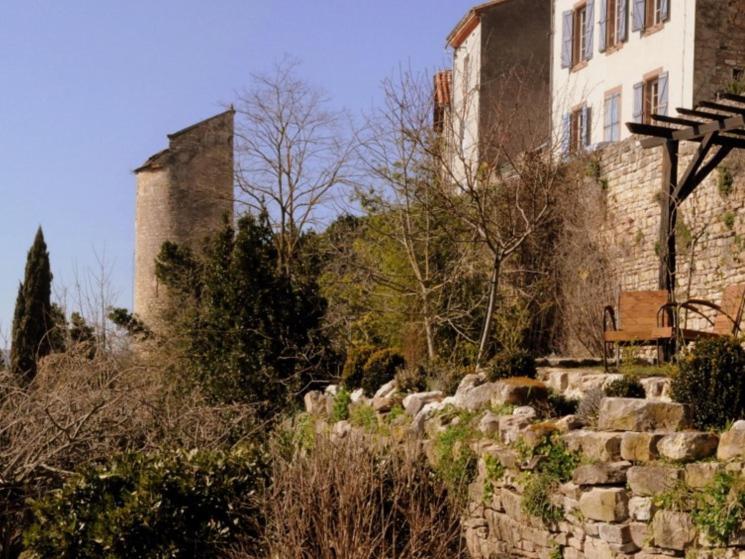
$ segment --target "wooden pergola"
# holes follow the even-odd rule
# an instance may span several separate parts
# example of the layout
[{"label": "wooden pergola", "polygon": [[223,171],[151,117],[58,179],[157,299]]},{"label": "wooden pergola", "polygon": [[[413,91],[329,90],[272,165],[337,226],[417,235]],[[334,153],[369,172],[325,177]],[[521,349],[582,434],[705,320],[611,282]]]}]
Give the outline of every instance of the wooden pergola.
[{"label": "wooden pergola", "polygon": [[[643,148],[663,147],[661,216],[659,236],[659,287],[673,294],[675,287],[676,263],[676,241],[675,234],[678,208],[706,178],[727,156],[733,149],[745,149],[745,96],[727,93],[719,95],[717,101],[701,101],[695,109],[677,108],[678,117],[655,114],[651,116],[651,123],[626,123],[631,132],[645,137],[639,141]],[[698,148],[683,175],[678,177],[679,142],[698,142]]]}]

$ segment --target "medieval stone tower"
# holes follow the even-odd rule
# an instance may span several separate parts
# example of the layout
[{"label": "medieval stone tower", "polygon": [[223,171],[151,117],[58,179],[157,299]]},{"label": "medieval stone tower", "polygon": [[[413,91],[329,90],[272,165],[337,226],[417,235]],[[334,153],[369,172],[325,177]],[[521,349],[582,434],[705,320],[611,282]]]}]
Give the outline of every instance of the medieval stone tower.
[{"label": "medieval stone tower", "polygon": [[165,294],[155,275],[155,259],[164,241],[170,241],[197,249],[206,238],[222,226],[224,217],[233,213],[233,125],[234,113],[232,109],[169,135],[169,147],[151,157],[135,171],[136,181],[134,312],[151,327],[156,323],[165,302]]}]

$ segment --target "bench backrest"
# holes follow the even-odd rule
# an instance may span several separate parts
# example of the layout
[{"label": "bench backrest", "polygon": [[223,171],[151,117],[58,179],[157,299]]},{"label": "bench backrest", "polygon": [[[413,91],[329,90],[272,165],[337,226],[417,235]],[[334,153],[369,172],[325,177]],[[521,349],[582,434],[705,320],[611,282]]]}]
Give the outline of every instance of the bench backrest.
[{"label": "bench backrest", "polygon": [[[720,307],[724,312],[735,320],[738,325],[742,319],[743,311],[743,305],[745,301],[745,284],[737,284],[728,286],[724,289],[720,303]],[[722,335],[732,335],[734,330],[732,322],[725,316],[721,313],[717,313],[714,321],[713,332]]]},{"label": "bench backrest", "polygon": [[646,331],[657,327],[658,315],[659,309],[669,301],[667,290],[656,290],[654,291],[628,291],[620,293],[618,308],[619,313],[618,320],[620,329],[630,331]]}]

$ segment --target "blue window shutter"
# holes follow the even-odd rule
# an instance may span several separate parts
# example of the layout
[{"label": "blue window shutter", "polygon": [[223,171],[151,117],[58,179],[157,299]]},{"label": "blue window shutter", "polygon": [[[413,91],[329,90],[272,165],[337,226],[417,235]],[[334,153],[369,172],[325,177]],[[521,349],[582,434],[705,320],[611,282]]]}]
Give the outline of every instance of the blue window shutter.
[{"label": "blue window shutter", "polygon": [[593,41],[594,33],[594,0],[589,0],[586,5],[586,16],[584,34],[585,32],[585,45],[584,60],[589,60],[592,58],[594,49]]},{"label": "blue window shutter", "polygon": [[561,68],[570,68],[572,65],[572,42],[573,20],[573,13],[571,10],[563,13],[562,17],[563,21],[561,57]]},{"label": "blue window shutter", "polygon": [[561,153],[564,158],[568,157],[570,152],[571,119],[571,115],[569,113],[565,113],[562,119],[561,142]]},{"label": "blue window shutter", "polygon": [[628,38],[627,30],[628,12],[628,0],[618,0],[617,7],[617,12],[616,16],[617,20],[617,36],[619,42],[625,42]]},{"label": "blue window shutter", "polygon": [[661,17],[662,21],[668,21],[670,17],[670,4],[669,0],[661,0],[660,5]]},{"label": "blue window shutter", "polygon": [[[606,49],[606,32],[608,16],[607,11],[607,0],[600,0],[599,30],[599,52],[604,52]],[[610,17],[615,17],[612,13]]]},{"label": "blue window shutter", "polygon": [[581,119],[581,142],[584,147],[588,147],[591,143],[591,108],[587,105],[582,108]]},{"label": "blue window shutter", "polygon": [[668,114],[668,96],[669,72],[661,73],[658,79],[658,110],[659,114],[666,115]]},{"label": "blue window shutter", "polygon": [[632,31],[643,31],[645,24],[645,0],[633,0],[632,27]]},{"label": "blue window shutter", "polygon": [[634,85],[633,121],[637,123],[641,123],[643,115],[643,98],[644,84],[641,82]]},{"label": "blue window shutter", "polygon": [[609,97],[605,99],[604,110],[604,141],[609,142],[613,140],[613,135],[612,126],[613,122],[612,117],[612,109],[613,101],[614,97]]},{"label": "blue window shutter", "polygon": [[612,122],[611,131],[611,140],[616,141],[620,140],[620,101],[621,97],[619,93],[611,98],[611,118]]}]

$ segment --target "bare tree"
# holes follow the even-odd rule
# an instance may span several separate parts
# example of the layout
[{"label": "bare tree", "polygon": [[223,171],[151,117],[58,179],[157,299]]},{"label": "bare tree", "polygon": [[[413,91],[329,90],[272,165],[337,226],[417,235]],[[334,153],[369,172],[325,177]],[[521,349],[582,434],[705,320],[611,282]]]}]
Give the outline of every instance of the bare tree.
[{"label": "bare tree", "polygon": [[239,97],[236,109],[238,120],[236,127],[236,180],[244,202],[255,210],[268,211],[276,231],[281,268],[288,274],[296,255],[301,234],[323,217],[338,187],[346,184],[350,170],[350,161],[353,151],[352,142],[342,134],[344,120],[342,114],[329,109],[329,101],[320,90],[314,88],[298,76],[298,61],[286,58],[275,65],[272,73],[253,76],[253,85]]}]

